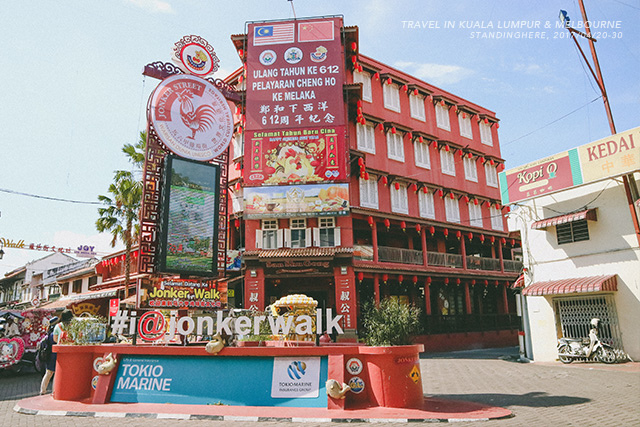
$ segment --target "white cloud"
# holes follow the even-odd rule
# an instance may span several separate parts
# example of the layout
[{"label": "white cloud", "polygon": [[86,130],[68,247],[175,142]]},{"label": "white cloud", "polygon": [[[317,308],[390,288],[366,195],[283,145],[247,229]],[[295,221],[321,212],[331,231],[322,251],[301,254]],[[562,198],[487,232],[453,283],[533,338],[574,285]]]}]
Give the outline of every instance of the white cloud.
[{"label": "white cloud", "polygon": [[149,11],[156,13],[174,13],[172,6],[168,2],[160,0],[125,0],[128,2],[136,6]]},{"label": "white cloud", "polygon": [[428,63],[419,63],[400,61],[393,65],[425,81],[436,85],[453,84],[457,83],[473,75],[475,71],[459,66],[455,65]]},{"label": "white cloud", "polygon": [[515,64],[514,65],[514,71],[518,71],[523,72],[530,75],[540,74],[544,71],[540,65],[532,63],[531,64],[517,63]]}]

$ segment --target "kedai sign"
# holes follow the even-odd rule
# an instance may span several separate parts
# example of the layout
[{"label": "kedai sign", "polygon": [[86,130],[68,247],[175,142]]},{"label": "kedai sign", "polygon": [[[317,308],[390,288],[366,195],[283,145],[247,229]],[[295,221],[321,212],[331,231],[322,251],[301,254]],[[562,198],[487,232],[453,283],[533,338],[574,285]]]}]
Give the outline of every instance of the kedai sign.
[{"label": "kedai sign", "polygon": [[543,159],[499,173],[499,179],[503,204],[512,203],[556,192],[565,189],[576,186],[631,173],[640,169],[640,126]]}]

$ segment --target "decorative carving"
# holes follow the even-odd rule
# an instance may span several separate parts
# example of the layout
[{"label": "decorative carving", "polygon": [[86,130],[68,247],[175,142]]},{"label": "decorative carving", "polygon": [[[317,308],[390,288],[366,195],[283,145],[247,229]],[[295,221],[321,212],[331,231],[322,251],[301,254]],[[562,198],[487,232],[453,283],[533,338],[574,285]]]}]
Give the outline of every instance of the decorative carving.
[{"label": "decorative carving", "polygon": [[114,357],[112,353],[109,353],[104,359],[104,361],[98,365],[97,370],[98,374],[103,375],[108,375],[115,367],[117,363],[117,359]]},{"label": "decorative carving", "polygon": [[338,399],[344,399],[347,392],[351,390],[350,386],[345,383],[340,384],[339,382],[333,379],[329,379],[326,383],[326,389],[327,393],[331,398]]},{"label": "decorative carving", "polygon": [[177,74],[185,74],[182,70],[172,63],[166,63],[161,61],[157,61],[152,63],[145,66],[143,71],[143,75],[162,80],[172,75]]},{"label": "decorative carving", "polygon": [[220,335],[221,334],[216,334],[209,343],[206,344],[205,349],[208,353],[212,354],[216,354],[220,352],[224,347],[224,342]]}]

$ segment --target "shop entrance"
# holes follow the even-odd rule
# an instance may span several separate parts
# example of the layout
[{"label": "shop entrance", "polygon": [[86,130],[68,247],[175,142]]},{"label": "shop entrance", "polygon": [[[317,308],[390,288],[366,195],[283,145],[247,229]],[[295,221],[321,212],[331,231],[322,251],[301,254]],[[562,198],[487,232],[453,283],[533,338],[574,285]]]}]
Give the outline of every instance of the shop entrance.
[{"label": "shop entrance", "polygon": [[335,312],[335,294],[333,284],[333,278],[321,277],[288,277],[290,278],[266,279],[266,284],[267,304],[271,304],[281,297],[292,294],[303,294],[312,298],[318,302],[318,309],[323,309],[332,308]]}]

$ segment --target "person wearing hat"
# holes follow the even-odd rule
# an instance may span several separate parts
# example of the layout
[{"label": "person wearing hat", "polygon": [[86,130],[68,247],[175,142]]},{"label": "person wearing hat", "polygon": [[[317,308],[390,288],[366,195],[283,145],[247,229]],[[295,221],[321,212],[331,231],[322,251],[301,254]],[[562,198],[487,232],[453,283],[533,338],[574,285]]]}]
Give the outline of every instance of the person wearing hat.
[{"label": "person wearing hat", "polygon": [[[60,316],[60,321],[56,323],[51,332],[47,335],[47,339],[51,348],[55,344],[61,344],[65,341],[67,334],[66,330],[73,317],[72,311],[65,309]],[[55,372],[56,362],[57,356],[55,352],[52,352],[46,363],[46,371],[41,383],[40,395],[46,394],[49,383]],[[53,325],[53,321],[50,325],[50,330]]]}]

